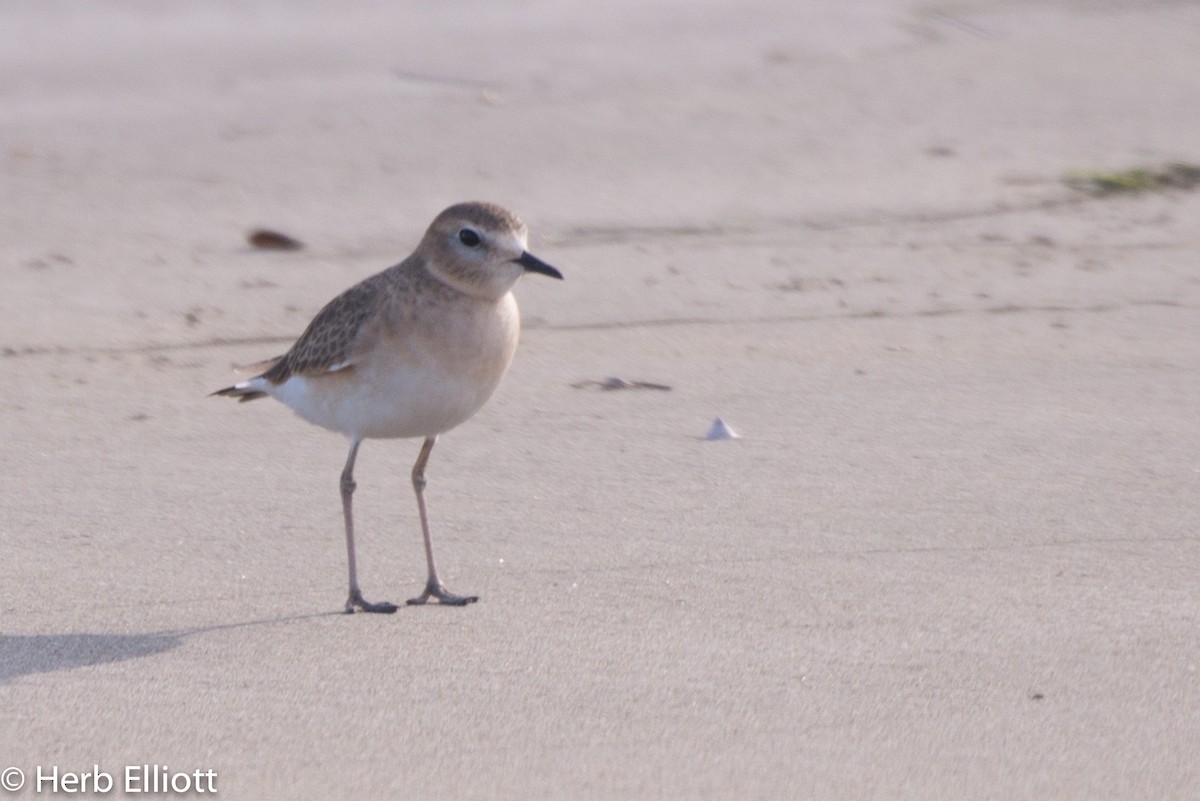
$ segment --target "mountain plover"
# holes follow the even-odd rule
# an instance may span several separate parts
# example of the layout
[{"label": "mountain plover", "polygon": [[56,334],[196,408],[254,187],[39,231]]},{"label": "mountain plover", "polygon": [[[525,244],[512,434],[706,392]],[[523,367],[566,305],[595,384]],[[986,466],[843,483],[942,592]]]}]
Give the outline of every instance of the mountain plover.
[{"label": "mountain plover", "polygon": [[421,605],[433,597],[443,604],[466,605],[478,597],[449,594],[437,573],[423,495],[425,468],[438,435],[468,420],[494,392],[512,361],[518,343],[519,313],[511,288],[524,273],[533,272],[561,279],[561,272],[527,252],[527,229],[522,221],[508,210],[484,202],[453,205],[437,216],[410,257],[346,290],[322,309],[286,354],[248,367],[259,375],[212,394],[250,400],[271,395],[310,423],[347,435],[351,444],[340,482],[348,559],[349,587],[346,611],[394,613],[396,604],[366,602],[357,581],[352,506],[354,464],[359,447],[365,438],[425,438],[411,474],[422,529],[428,573],[424,592],[407,603]]}]

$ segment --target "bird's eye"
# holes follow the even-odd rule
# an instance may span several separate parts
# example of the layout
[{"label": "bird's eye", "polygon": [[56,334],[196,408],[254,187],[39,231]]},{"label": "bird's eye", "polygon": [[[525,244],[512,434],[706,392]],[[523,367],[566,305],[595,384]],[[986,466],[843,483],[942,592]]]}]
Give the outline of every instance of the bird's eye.
[{"label": "bird's eye", "polygon": [[481,238],[477,232],[470,228],[464,228],[459,231],[458,236],[460,242],[468,247],[473,248],[478,247],[481,243]]}]

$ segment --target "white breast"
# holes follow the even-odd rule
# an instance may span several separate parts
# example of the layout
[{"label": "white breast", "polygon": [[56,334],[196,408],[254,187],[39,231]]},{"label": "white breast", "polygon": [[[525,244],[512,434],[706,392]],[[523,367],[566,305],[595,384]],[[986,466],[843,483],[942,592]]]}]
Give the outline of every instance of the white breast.
[{"label": "white breast", "polygon": [[349,367],[324,374],[293,377],[266,390],[309,422],[357,438],[429,437],[442,433],[469,419],[491,396],[505,374],[515,351],[520,319],[511,294],[496,304],[477,310],[477,314],[382,336]]}]

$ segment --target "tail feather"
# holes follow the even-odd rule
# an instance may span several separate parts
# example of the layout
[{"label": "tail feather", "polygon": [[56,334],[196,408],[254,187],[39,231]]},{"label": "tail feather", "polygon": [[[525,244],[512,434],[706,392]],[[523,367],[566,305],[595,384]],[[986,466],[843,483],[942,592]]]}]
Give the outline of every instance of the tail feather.
[{"label": "tail feather", "polygon": [[[263,389],[268,388],[272,385],[263,375],[257,374],[252,378],[213,392],[210,396],[222,396],[239,398],[240,403],[268,396],[268,392]],[[269,369],[283,357],[276,357],[260,362],[235,368],[240,372],[244,373],[262,368]]]},{"label": "tail feather", "polygon": [[224,388],[211,393],[209,397],[216,396],[221,396],[234,397],[238,398],[239,402],[245,402],[263,397],[267,397],[267,393],[254,389],[243,384],[239,384]]}]

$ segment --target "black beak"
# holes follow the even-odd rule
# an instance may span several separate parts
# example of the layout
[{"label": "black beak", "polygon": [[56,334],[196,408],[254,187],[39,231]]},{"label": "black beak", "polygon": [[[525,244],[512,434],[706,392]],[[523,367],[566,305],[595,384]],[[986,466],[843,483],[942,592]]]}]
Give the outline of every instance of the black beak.
[{"label": "black beak", "polygon": [[535,272],[562,280],[563,276],[556,268],[542,261],[526,251],[517,258],[512,261],[524,267],[526,272]]}]

